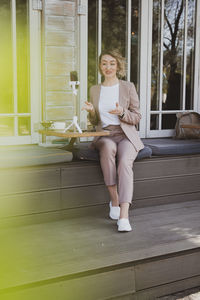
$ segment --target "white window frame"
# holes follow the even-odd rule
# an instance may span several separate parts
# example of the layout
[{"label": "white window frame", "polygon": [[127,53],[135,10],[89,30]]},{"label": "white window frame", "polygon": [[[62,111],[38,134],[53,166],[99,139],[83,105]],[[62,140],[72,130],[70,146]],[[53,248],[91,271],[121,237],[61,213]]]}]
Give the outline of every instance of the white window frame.
[{"label": "white window frame", "polygon": [[140,29],[141,27],[140,36],[140,78],[139,87],[140,109],[142,117],[140,123],[140,137],[143,138],[147,137],[147,125],[149,121],[148,106],[148,100],[151,96],[151,48],[152,44],[151,40],[152,32],[151,27],[152,29],[152,18],[150,13],[152,5],[152,0],[141,0],[141,14],[140,21],[141,19]]},{"label": "white window frame", "polygon": [[79,63],[79,72],[80,80],[79,78],[80,83],[79,90],[79,105],[77,105],[78,109],[79,109],[78,113],[80,120],[80,124],[82,129],[86,129],[87,127],[87,115],[86,111],[82,111],[81,109],[84,105],[84,102],[88,100],[87,89],[88,65],[88,1],[86,0],[78,0],[78,21],[79,35],[78,39],[79,47],[78,59]]},{"label": "white window frame", "polygon": [[196,34],[195,53],[195,66],[196,72],[195,70],[194,85],[195,86],[194,93],[194,97],[195,109],[199,114],[200,112],[200,59],[199,55],[200,51],[200,0],[197,0],[197,9],[196,28]]},{"label": "white window frame", "polygon": [[[16,9],[15,0],[12,0],[12,23],[13,55],[13,60],[14,64],[13,71],[14,86],[13,84],[14,94],[14,114],[2,114],[2,116],[11,116],[15,117],[15,135],[11,137],[0,137],[0,145],[15,145],[30,144],[34,144],[39,142],[39,136],[37,132],[37,126],[41,119],[41,10],[33,10],[33,0],[29,0],[29,23],[30,45],[30,93],[31,113],[17,114],[17,100],[16,102],[17,94],[17,70],[16,37]],[[18,136],[17,129],[17,116],[31,116],[31,135],[27,136]]]}]

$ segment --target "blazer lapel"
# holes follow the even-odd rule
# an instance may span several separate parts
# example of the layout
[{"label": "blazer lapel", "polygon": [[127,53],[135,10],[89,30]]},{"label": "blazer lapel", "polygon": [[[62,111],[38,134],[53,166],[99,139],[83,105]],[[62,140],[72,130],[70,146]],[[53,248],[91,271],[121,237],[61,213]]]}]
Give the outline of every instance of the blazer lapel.
[{"label": "blazer lapel", "polygon": [[124,95],[126,94],[124,90],[123,82],[120,80],[119,81],[119,105],[123,107],[127,106],[126,105],[126,97]]},{"label": "blazer lapel", "polygon": [[93,104],[98,115],[99,120],[100,119],[99,110],[99,102],[100,96],[101,84],[98,84],[95,89],[94,91],[93,100]]},{"label": "blazer lapel", "polygon": [[98,109],[98,107],[100,95],[101,86],[102,85],[98,84],[95,89],[95,92],[93,98],[93,103],[96,109],[97,111]]}]

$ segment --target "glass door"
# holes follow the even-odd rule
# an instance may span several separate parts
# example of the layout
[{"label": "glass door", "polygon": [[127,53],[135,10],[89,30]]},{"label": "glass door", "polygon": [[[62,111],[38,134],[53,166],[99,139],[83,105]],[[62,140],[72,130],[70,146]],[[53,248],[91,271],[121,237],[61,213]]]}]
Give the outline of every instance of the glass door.
[{"label": "glass door", "polygon": [[195,110],[194,92],[195,86],[195,61],[196,19],[196,0],[154,0],[152,10],[152,42],[151,85],[151,91],[150,114],[148,127],[148,136],[152,137],[157,136],[172,136],[174,131],[176,120],[176,115],[178,112],[191,111]]},{"label": "glass door", "polygon": [[176,121],[176,114],[180,112],[191,111],[197,111],[198,99],[198,51],[194,51],[199,48],[197,18],[197,9],[199,9],[199,0],[128,0],[124,1],[120,0],[88,0],[88,89],[102,80],[98,72],[98,57],[102,49],[111,48],[118,48],[125,57],[127,64],[127,70],[125,80],[132,81],[135,85],[140,98],[140,108],[142,115],[139,131],[141,137],[165,137],[173,135]]}]

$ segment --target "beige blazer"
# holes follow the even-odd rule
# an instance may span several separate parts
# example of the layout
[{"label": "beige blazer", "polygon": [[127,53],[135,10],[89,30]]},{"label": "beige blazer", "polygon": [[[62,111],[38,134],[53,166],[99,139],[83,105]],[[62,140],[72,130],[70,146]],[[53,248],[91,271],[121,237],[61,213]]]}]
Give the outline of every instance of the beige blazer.
[{"label": "beige blazer", "polygon": [[[141,150],[144,146],[139,136],[135,126],[140,122],[141,116],[139,108],[139,101],[137,93],[135,87],[133,83],[127,81],[119,80],[119,105],[124,108],[124,114],[123,118],[119,118],[121,127],[127,137],[132,143],[137,151]],[[92,86],[90,90],[90,101],[93,105],[95,109],[95,116],[93,117],[88,113],[88,117],[91,123],[96,126],[96,131],[102,131],[101,120],[99,112],[99,102],[101,85],[100,84]],[[93,142],[93,145],[100,138],[96,137]]]}]

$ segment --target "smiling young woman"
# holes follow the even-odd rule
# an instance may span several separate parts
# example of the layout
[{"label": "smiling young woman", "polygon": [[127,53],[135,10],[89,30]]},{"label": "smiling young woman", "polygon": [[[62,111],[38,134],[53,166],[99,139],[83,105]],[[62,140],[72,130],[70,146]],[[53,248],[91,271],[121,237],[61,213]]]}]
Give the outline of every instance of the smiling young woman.
[{"label": "smiling young woman", "polygon": [[111,200],[109,204],[110,210],[109,215],[111,219],[117,220],[118,230],[127,232],[132,230],[129,220],[129,207],[132,202],[133,192],[133,163],[138,153],[144,146],[139,136],[135,126],[139,123],[141,116],[139,109],[139,101],[134,84],[120,79],[125,76],[125,60],[117,50],[107,50],[102,53],[99,58],[99,70],[103,78],[102,83],[91,87],[90,92],[90,102],[85,102],[84,108],[89,114],[89,119],[92,124],[97,126],[96,131],[105,130],[110,130],[110,135],[105,137],[98,137],[94,139],[93,146],[99,150],[101,167],[104,176],[104,180],[109,192]]}]

